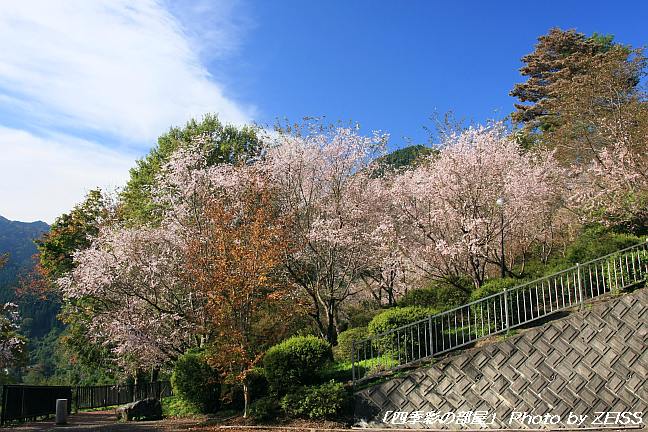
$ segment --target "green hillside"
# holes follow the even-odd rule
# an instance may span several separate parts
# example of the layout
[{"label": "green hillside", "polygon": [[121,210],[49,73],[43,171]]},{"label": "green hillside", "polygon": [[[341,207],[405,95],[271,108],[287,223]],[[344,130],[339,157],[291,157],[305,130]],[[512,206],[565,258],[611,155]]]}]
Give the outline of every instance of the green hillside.
[{"label": "green hillside", "polygon": [[37,252],[36,247],[33,241],[44,233],[48,231],[49,227],[45,222],[40,221],[28,223],[24,222],[12,221],[0,216],[0,255],[8,254],[8,260],[4,267],[0,270],[0,301],[8,301],[14,299],[14,290],[17,282],[20,275],[31,270],[33,263],[33,255]]}]

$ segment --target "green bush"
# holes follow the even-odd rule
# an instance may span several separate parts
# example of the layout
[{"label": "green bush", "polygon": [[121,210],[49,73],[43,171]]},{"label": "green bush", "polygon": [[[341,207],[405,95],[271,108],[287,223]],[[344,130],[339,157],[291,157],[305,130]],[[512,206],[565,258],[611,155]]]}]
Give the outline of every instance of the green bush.
[{"label": "green bush", "polygon": [[[439,311],[434,308],[428,308],[416,306],[410,307],[398,307],[387,310],[376,316],[368,325],[368,333],[371,335],[377,335],[424,319],[431,315],[436,315]],[[390,355],[394,357],[401,357],[406,358],[413,353],[419,353],[419,347],[423,353],[426,347],[419,346],[419,340],[417,332],[404,331],[391,333],[374,341],[373,345],[374,355]],[[426,328],[428,324],[422,324],[422,329]]]},{"label": "green bush", "polygon": [[[470,314],[472,326],[470,327],[471,333],[478,337],[487,335],[490,333],[501,329],[501,327],[496,327],[497,323],[503,323],[500,316],[503,310],[503,297],[498,296],[470,306]],[[495,279],[490,279],[479,288],[472,292],[469,300],[472,302],[483,299],[495,294],[502,292],[506,289],[510,289],[523,284],[527,281],[513,278],[497,278]],[[510,311],[514,311],[509,298]],[[463,331],[468,330],[464,328]]]},{"label": "green bush", "polygon": [[[347,382],[352,380],[351,361],[336,361],[326,366],[319,374],[320,378],[319,382],[327,382],[332,380],[338,382]],[[364,368],[363,371],[364,374]]]},{"label": "green bush", "polygon": [[278,416],[280,409],[279,401],[274,396],[266,396],[251,403],[249,407],[249,414],[252,419],[259,422],[264,422],[274,420]]},{"label": "green bush", "polygon": [[583,233],[566,249],[565,258],[570,264],[582,263],[614,252],[620,249],[626,248],[641,242],[640,238],[631,234],[615,233],[608,230],[602,227],[591,227],[583,231]]},{"label": "green bush", "polygon": [[193,404],[177,396],[172,396],[161,399],[163,417],[168,418],[175,418],[190,417],[201,414],[202,410],[197,407]]},{"label": "green bush", "polygon": [[346,330],[338,334],[338,344],[333,350],[336,360],[341,361],[351,361],[351,356],[353,340],[358,340],[366,338],[368,335],[368,331],[366,327],[359,327]]},{"label": "green bush", "polygon": [[332,360],[332,352],[331,345],[323,339],[312,336],[294,336],[270,348],[264,357],[263,361],[266,377],[272,391],[280,395],[284,394],[295,387],[317,382],[319,371]]},{"label": "green bush", "polygon": [[288,416],[293,417],[316,419],[336,419],[343,415],[348,408],[350,399],[346,390],[342,384],[332,381],[318,386],[307,387],[303,387],[283,397],[281,401],[281,406]]},{"label": "green bush", "polygon": [[470,302],[472,302],[489,296],[501,292],[505,289],[510,289],[523,284],[527,281],[513,278],[498,278],[496,279],[491,279],[486,282],[479,288],[473,291],[470,296]]},{"label": "green bush", "polygon": [[368,333],[371,335],[376,335],[423,319],[430,315],[433,315],[439,312],[437,309],[417,306],[411,306],[409,307],[397,307],[385,310],[385,311],[374,317],[368,326]]},{"label": "green bush", "polygon": [[346,323],[347,327],[342,329],[345,330],[349,328],[366,327],[368,324],[375,316],[384,310],[376,307],[375,303],[367,302],[359,302],[361,303],[349,305],[345,309],[345,314],[348,318]]},{"label": "green bush", "polygon": [[259,399],[268,395],[269,385],[263,368],[258,367],[249,371],[247,375],[247,381],[251,400]]},{"label": "green bush", "polygon": [[440,311],[445,310],[465,304],[472,286],[470,282],[466,284],[462,282],[459,287],[446,282],[432,281],[425,287],[417,289],[411,290],[398,301],[398,305],[402,307],[414,306],[429,307],[434,308]]},{"label": "green bush", "polygon": [[220,384],[219,376],[216,370],[209,366],[204,355],[198,352],[190,351],[179,358],[176,362],[171,379],[174,394],[189,403],[197,407],[201,412],[208,413],[214,412],[219,408]]}]

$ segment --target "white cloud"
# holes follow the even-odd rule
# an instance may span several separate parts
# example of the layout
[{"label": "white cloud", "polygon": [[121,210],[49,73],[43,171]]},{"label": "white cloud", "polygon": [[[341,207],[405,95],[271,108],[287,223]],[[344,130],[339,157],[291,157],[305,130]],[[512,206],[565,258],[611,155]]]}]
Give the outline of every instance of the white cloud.
[{"label": "white cloud", "polygon": [[49,222],[82,200],[88,190],[97,187],[112,188],[124,185],[136,157],[145,153],[168,128],[207,113],[217,113],[224,122],[240,124],[252,119],[253,109],[238,102],[225,93],[223,84],[210,73],[204,62],[210,60],[210,69],[223,77],[218,63],[238,50],[243,34],[251,25],[242,9],[244,0],[64,0],[21,0],[1,2],[0,10],[0,215],[11,219],[29,221],[39,219]]},{"label": "white cloud", "polygon": [[[202,1],[187,7],[187,13],[181,23],[168,9],[170,4],[152,0],[81,0],[53,1],[22,0],[2,2],[0,13],[0,100],[14,101],[11,110],[20,110],[21,115],[52,129],[95,132],[137,145],[151,144],[158,135],[170,127],[207,112],[217,112],[225,122],[242,123],[251,119],[252,110],[229,98],[200,60],[201,49],[194,44],[199,32],[208,28],[204,21],[195,20],[195,29],[187,18],[205,11]],[[222,25],[235,13],[231,2],[223,0],[216,3],[222,11],[221,21],[214,21],[215,27],[206,37],[214,53],[226,54],[237,47],[239,25]],[[211,17],[218,12],[211,8]],[[182,10],[182,2],[177,9]]]},{"label": "white cloud", "polygon": [[88,190],[100,186],[105,190],[111,190],[124,184],[128,176],[128,170],[134,163],[136,155],[119,153],[90,142],[64,135],[40,136],[24,131],[0,126],[0,215],[12,220],[31,221],[39,219],[51,223],[59,214],[69,211],[75,203],[81,202]]}]

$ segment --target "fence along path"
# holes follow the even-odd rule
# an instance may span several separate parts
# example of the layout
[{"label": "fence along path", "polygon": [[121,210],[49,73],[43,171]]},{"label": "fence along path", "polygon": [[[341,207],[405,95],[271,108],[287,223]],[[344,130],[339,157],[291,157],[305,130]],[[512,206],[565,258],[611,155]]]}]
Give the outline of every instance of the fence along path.
[{"label": "fence along path", "polygon": [[51,415],[55,413],[56,399],[67,399],[69,412],[73,409],[105,408],[110,406],[119,405],[150,397],[158,399],[172,395],[171,384],[167,381],[162,381],[132,385],[76,386],[47,386],[25,385],[2,385],[2,400],[0,404],[0,425],[8,421],[34,419],[38,417]]},{"label": "fence along path", "polygon": [[76,409],[100,408],[128,403],[133,401],[151,397],[158,399],[172,395],[171,384],[167,381],[159,381],[133,385],[114,385],[92,386],[80,386],[75,388],[74,399]]},{"label": "fence along path", "polygon": [[560,311],[582,304],[586,301],[645,281],[648,274],[648,242],[644,242],[598,258],[501,292],[386,332],[352,342],[352,374],[354,384],[390,371],[409,366],[470,344],[476,341],[543,318]]}]

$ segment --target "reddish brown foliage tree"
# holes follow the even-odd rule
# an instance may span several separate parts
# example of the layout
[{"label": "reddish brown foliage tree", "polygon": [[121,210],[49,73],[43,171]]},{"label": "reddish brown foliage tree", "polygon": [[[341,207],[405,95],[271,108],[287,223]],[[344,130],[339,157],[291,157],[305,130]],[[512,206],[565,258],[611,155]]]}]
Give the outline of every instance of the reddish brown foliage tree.
[{"label": "reddish brown foliage tree", "polygon": [[253,173],[248,181],[239,183],[242,188],[235,193],[225,193],[212,199],[205,207],[207,225],[204,238],[197,238],[189,244],[186,277],[196,290],[205,293],[217,337],[209,357],[212,364],[219,369],[227,381],[243,384],[246,413],[249,400],[249,392],[247,376],[260,360],[266,349],[281,339],[290,316],[295,309],[292,293],[284,288],[280,269],[288,244],[285,215],[281,215],[276,208],[273,189],[267,186],[259,173]]}]

